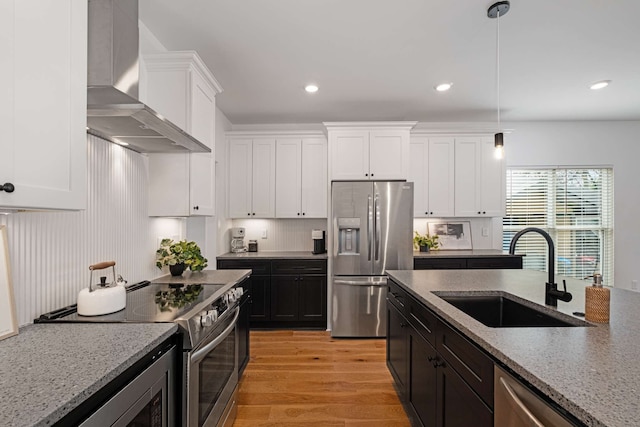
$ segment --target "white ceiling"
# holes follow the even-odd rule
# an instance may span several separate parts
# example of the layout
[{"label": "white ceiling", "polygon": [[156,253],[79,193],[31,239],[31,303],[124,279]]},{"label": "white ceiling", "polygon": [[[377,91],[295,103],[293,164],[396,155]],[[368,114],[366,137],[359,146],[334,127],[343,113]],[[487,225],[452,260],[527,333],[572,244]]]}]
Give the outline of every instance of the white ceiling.
[{"label": "white ceiling", "polygon": [[[496,120],[496,21],[485,14],[493,1],[459,0],[140,0],[140,18],[168,50],[196,50],[224,88],[216,103],[233,124],[314,123],[326,121],[396,120],[476,122]],[[503,120],[640,120],[640,0],[512,0],[510,12],[500,19],[500,100]],[[587,89],[590,83],[605,79],[613,80],[609,87],[598,92]],[[455,83],[448,93],[437,93],[432,87],[445,80]],[[303,85],[315,81],[321,89],[314,96],[303,92]]]}]

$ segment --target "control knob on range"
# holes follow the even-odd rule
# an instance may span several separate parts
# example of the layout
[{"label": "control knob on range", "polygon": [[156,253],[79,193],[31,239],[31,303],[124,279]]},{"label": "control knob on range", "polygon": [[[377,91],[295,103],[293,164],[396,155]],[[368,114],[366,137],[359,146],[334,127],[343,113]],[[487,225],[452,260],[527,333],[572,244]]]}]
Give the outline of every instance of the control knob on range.
[{"label": "control knob on range", "polygon": [[244,293],[244,291],[242,287],[238,287],[233,290],[234,294],[235,292],[236,299],[240,299]]},{"label": "control knob on range", "polygon": [[200,313],[200,315],[199,322],[201,327],[207,327],[211,326],[213,322],[212,317],[210,314],[205,311],[204,311]]},{"label": "control knob on range", "polygon": [[208,311],[207,314],[210,318],[213,324],[214,323],[218,320],[218,310],[214,308],[214,309]]},{"label": "control knob on range", "polygon": [[236,296],[234,291],[232,290],[227,292],[226,297],[229,303],[232,303],[236,301]]}]

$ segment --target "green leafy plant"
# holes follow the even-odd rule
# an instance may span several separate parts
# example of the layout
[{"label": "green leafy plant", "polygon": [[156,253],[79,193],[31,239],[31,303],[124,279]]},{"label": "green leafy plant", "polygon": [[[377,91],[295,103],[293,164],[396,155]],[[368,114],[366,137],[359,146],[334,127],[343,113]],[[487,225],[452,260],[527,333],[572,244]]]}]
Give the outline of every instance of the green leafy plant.
[{"label": "green leafy plant", "polygon": [[199,246],[194,241],[188,242],[184,240],[175,243],[172,239],[163,239],[159,248],[156,252],[156,266],[161,269],[165,266],[169,266],[184,263],[191,271],[200,271],[207,267],[208,260],[202,256]]},{"label": "green leafy plant", "polygon": [[439,240],[438,242],[439,236],[437,235],[431,235],[427,233],[426,235],[422,235],[415,231],[415,235],[413,239],[414,247],[418,248],[422,246],[425,246],[431,249],[437,249],[439,246]]}]

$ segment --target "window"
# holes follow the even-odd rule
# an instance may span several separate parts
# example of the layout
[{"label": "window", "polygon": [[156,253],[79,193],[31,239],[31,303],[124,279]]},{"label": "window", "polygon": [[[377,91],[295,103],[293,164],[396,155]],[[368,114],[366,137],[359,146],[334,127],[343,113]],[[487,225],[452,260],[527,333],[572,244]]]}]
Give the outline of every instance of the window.
[{"label": "window", "polygon": [[[503,249],[508,250],[512,237],[520,230],[527,227],[538,227],[548,232],[553,239],[556,250],[556,274],[582,279],[587,278],[597,272],[602,273],[605,284],[613,286],[613,170],[609,168],[577,168],[531,169],[508,168],[507,173],[506,215],[503,220]],[[547,271],[547,245],[543,237],[535,233],[527,233],[519,241],[515,252],[525,254],[523,268]]]}]

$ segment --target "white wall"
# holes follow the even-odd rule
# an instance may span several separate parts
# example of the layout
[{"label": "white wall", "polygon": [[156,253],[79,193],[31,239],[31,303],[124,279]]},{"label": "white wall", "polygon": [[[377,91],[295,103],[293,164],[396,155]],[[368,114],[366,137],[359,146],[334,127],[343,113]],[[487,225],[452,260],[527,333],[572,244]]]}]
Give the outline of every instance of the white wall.
[{"label": "white wall", "polygon": [[632,280],[640,280],[640,274],[635,265],[640,259],[640,190],[638,186],[640,179],[638,172],[640,157],[640,121],[621,121],[617,122],[521,122],[507,123],[504,127],[513,128],[513,133],[505,135],[505,151],[508,166],[614,166],[614,227],[615,287],[632,289]]}]

